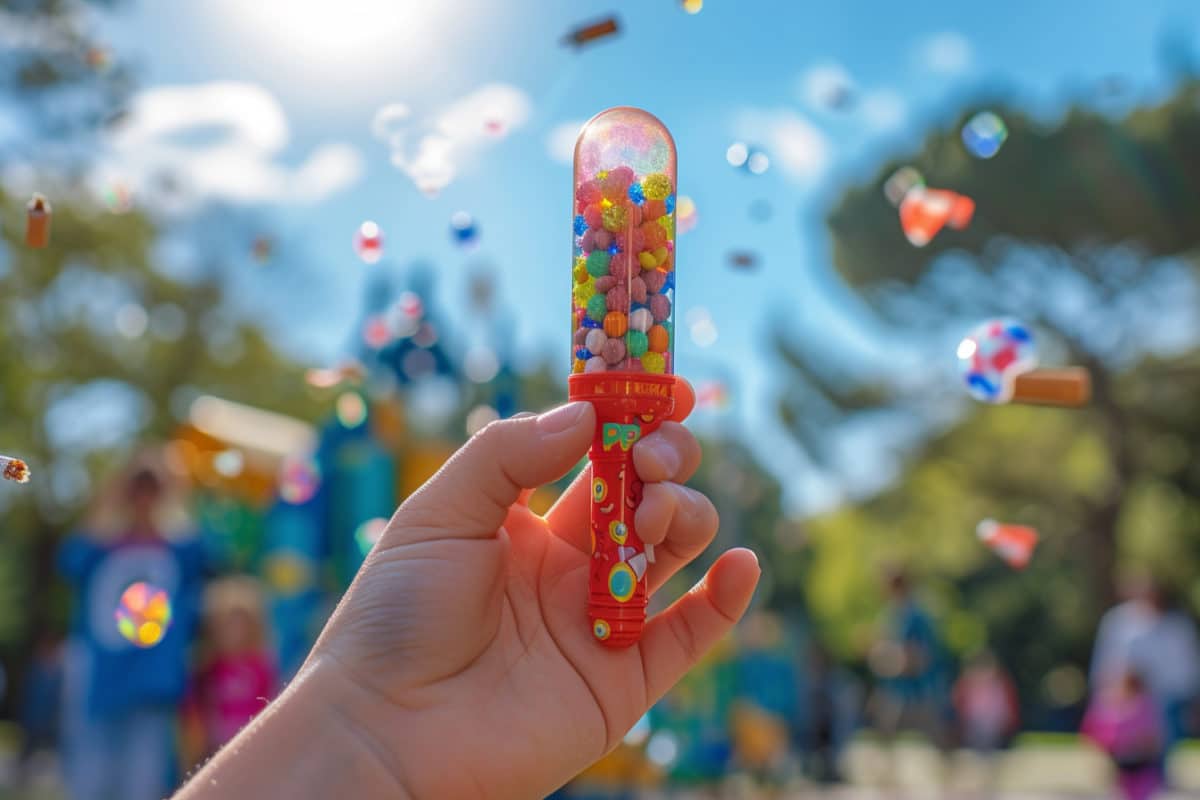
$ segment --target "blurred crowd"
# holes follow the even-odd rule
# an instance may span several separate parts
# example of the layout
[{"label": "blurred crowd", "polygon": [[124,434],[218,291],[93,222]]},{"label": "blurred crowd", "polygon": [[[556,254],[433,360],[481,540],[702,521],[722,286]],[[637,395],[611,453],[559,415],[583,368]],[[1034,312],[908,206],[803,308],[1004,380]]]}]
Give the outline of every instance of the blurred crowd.
[{"label": "blurred crowd", "polygon": [[[50,769],[72,799],[148,800],[164,796],[197,764],[227,741],[272,699],[284,681],[261,587],[255,577],[214,573],[175,480],[151,459],[139,457],[100,491],[86,520],[58,549],[58,569],[72,591],[72,616],[66,636],[46,635],[39,642],[21,686],[20,721],[23,731],[19,775],[31,782]],[[1021,727],[1021,698],[1000,654],[984,650],[957,660],[907,574],[896,568],[882,576],[888,604],[862,669],[836,662],[798,618],[761,609],[631,730],[621,747],[560,792],[561,797],[631,797],[647,786],[712,786],[737,776],[758,786],[837,783],[844,780],[844,754],[851,740],[867,731],[885,752],[904,737],[919,737],[943,752],[965,747],[987,760],[1008,747]],[[1111,758],[1121,794],[1131,800],[1150,798],[1165,787],[1165,759],[1175,744],[1196,732],[1196,703],[1200,690],[1200,648],[1194,623],[1151,578],[1143,576],[1124,587],[1124,600],[1106,612],[1096,634],[1082,734]],[[159,627],[123,629],[113,622],[131,584],[158,587],[169,599],[169,618]]]}]

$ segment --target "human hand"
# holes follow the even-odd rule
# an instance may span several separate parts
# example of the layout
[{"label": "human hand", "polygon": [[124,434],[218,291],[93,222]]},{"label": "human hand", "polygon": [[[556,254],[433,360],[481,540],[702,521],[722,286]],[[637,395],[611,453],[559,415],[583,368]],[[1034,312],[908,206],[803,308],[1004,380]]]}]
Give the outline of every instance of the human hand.
[{"label": "human hand", "polygon": [[[418,798],[530,798],[544,796],[614,747],[636,720],[735,624],[748,606],[760,573],[756,558],[749,550],[734,549],[721,556],[698,585],[647,624],[639,644],[620,651],[602,647],[593,638],[586,614],[588,591],[590,466],[576,479],[544,518],[525,506],[531,489],[561,477],[588,452],[596,422],[590,403],[572,403],[541,414],[493,423],[478,434],[397,511],[315,645],[308,669],[338,683],[338,696],[353,698],[337,712],[396,784],[391,789]],[[645,542],[656,546],[657,559],[647,572],[651,593],[708,546],[717,531],[718,515],[707,497],[682,485],[697,468],[702,454],[694,437],[677,421],[669,421],[634,445],[634,464],[645,487],[635,526]],[[691,388],[679,381],[679,420],[695,405]]]}]

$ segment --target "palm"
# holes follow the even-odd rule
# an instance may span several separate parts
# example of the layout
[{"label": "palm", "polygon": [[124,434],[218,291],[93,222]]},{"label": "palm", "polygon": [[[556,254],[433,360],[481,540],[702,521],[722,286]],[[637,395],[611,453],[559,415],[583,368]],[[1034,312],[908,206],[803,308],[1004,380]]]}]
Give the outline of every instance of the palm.
[{"label": "palm", "polygon": [[[418,495],[401,509],[363,568],[317,649],[334,654],[358,682],[395,709],[376,735],[404,755],[402,773],[420,773],[440,742],[471,755],[469,768],[444,769],[418,782],[429,795],[443,797],[518,797],[530,785],[550,790],[602,755],[714,640],[713,625],[726,630],[750,598],[747,590],[728,611],[719,611],[722,600],[696,593],[650,623],[639,646],[613,651],[596,645],[587,620],[587,476],[586,472],[543,520],[519,502],[493,507],[488,518],[468,507],[428,514],[436,505]],[[715,532],[715,514],[706,500],[682,487],[665,484],[647,495],[646,537],[663,542],[663,553],[649,575],[652,590],[702,549]],[[686,480],[699,456],[679,459],[675,469],[656,476],[653,458],[643,458],[637,469],[646,481]],[[518,486],[550,479],[539,475],[526,480],[510,478],[512,498]],[[677,425],[665,434],[687,444],[691,437]],[[662,492],[677,492],[682,499],[662,500]],[[655,503],[672,507],[655,518]]]}]

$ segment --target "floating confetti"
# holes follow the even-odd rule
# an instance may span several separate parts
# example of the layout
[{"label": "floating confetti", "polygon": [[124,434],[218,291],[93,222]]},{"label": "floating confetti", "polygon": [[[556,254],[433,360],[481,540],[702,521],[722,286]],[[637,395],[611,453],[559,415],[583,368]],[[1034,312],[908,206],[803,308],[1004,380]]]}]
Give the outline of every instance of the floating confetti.
[{"label": "floating confetti", "polygon": [[364,221],[356,231],[354,239],[354,249],[359,258],[366,263],[371,264],[378,262],[383,255],[383,234],[378,224],[372,221]]},{"label": "floating confetti", "polygon": [[680,5],[685,12],[692,15],[698,14],[703,9],[703,0],[681,0]]},{"label": "floating confetti", "polygon": [[736,168],[741,168],[745,165],[749,155],[749,149],[747,145],[741,142],[735,142],[727,148],[726,155],[726,159],[729,164]]},{"label": "floating confetti", "polygon": [[976,399],[988,403],[1007,403],[1012,397],[1016,378],[1023,373],[1035,369],[1038,362],[1036,346],[1031,332],[1023,323],[1011,318],[998,318],[985,321],[972,330],[958,345],[956,352],[961,374],[969,394]]},{"label": "floating confetti", "polygon": [[125,214],[132,210],[134,204],[132,191],[125,183],[115,181],[105,185],[101,193],[101,199],[107,209],[113,214]]},{"label": "floating confetti", "polygon": [[615,35],[619,32],[619,24],[616,17],[609,17],[594,23],[579,26],[569,31],[564,38],[563,43],[579,48],[596,41]]},{"label": "floating confetti", "polygon": [[26,462],[18,458],[9,457],[0,455],[0,477],[6,480],[22,484],[30,482],[30,472]]},{"label": "floating confetti", "polygon": [[961,133],[962,139],[966,148],[971,155],[981,159],[989,159],[996,155],[1005,141],[1008,135],[1007,127],[1000,117],[989,111],[985,111],[975,114],[963,127]]},{"label": "floating confetti", "polygon": [[1024,568],[1030,561],[1034,550],[1039,540],[1039,533],[1033,527],[1000,523],[990,519],[985,519],[978,524],[976,532],[979,539],[1011,567],[1019,570]]},{"label": "floating confetti", "polygon": [[387,528],[388,520],[381,517],[376,517],[365,521],[358,526],[353,536],[361,554],[365,557],[379,540]]},{"label": "floating confetti", "polygon": [[279,495],[285,502],[295,505],[306,503],[315,496],[320,486],[321,474],[319,466],[312,457],[290,457],[283,460],[279,476]]},{"label": "floating confetti", "polygon": [[344,382],[359,384],[365,377],[365,370],[362,364],[356,361],[351,361],[332,368],[316,368],[307,370],[305,374],[306,383],[316,388],[332,388]]},{"label": "floating confetti", "polygon": [[88,48],[85,54],[85,62],[89,68],[97,72],[104,72],[111,66],[112,60],[110,51],[106,48],[98,46],[93,46]]},{"label": "floating confetti", "polygon": [[339,395],[335,403],[335,414],[339,422],[344,428],[351,429],[357,428],[365,422],[368,412],[366,402],[358,392],[349,391]]},{"label": "floating confetti", "polygon": [[153,647],[162,641],[170,625],[171,619],[171,607],[169,595],[165,590],[146,582],[140,581],[129,585],[122,594],[114,614],[118,631],[128,641],[137,647],[145,649]]},{"label": "floating confetti", "polygon": [[721,381],[710,381],[696,386],[696,408],[709,408],[719,410],[727,408],[730,401],[728,387]]},{"label": "floating confetti", "polygon": [[694,201],[688,196],[684,195],[680,195],[676,207],[676,220],[677,232],[680,234],[686,233],[694,229],[698,222],[698,213]]},{"label": "floating confetti", "polygon": [[728,253],[728,261],[732,267],[742,270],[757,268],[758,262],[758,257],[756,253],[748,250],[735,250]]},{"label": "floating confetti", "polygon": [[25,240],[27,245],[32,248],[43,248],[48,245],[50,238],[50,229],[52,209],[48,200],[43,195],[35,193],[27,205],[27,220]]},{"label": "floating confetti", "polygon": [[948,190],[930,189],[923,186],[915,186],[908,190],[900,204],[899,215],[902,229],[909,242],[915,246],[922,247],[929,243],[945,226],[961,230],[969,224],[974,213],[975,203],[971,198]]},{"label": "floating confetti", "polygon": [[450,233],[452,241],[460,247],[469,249],[477,247],[480,233],[478,225],[472,216],[466,212],[460,211],[452,215],[450,222]]},{"label": "floating confetti", "polygon": [[920,172],[911,166],[904,166],[895,171],[887,180],[884,185],[884,195],[893,206],[899,206],[910,190],[926,185],[924,179]]}]

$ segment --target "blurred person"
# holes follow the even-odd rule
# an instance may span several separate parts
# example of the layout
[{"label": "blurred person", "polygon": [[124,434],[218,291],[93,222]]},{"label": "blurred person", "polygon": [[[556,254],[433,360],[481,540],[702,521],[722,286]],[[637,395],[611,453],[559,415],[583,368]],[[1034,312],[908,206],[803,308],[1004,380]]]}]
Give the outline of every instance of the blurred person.
[{"label": "blurred person", "polygon": [[[195,628],[202,566],[202,551],[167,475],[150,456],[141,456],[99,493],[82,531],[65,539],[59,553],[59,567],[74,589],[72,623],[64,664],[63,740],[65,773],[69,796],[75,800],[151,800],[165,796],[173,783],[175,768],[174,726],[176,709],[186,686],[188,651]],[[131,643],[119,631],[114,617],[126,588],[142,581],[166,591],[171,607],[171,620],[158,642]]]},{"label": "blurred person", "polygon": [[1158,708],[1137,668],[1130,666],[1095,693],[1083,720],[1081,732],[1108,753],[1117,768],[1119,789],[1126,800],[1148,800],[1166,787],[1163,760],[1165,745],[1164,729]]},{"label": "blurred person", "polygon": [[858,717],[862,699],[859,684],[849,672],[837,664],[832,655],[820,643],[813,643],[808,656],[808,719],[802,742],[808,753],[807,772],[819,783],[826,784],[835,783],[841,780],[839,760],[844,749],[859,721]]},{"label": "blurred person", "polygon": [[25,675],[19,712],[24,738],[19,759],[22,783],[27,783],[37,769],[34,765],[41,755],[57,750],[59,742],[63,669],[63,642],[60,634],[48,634],[39,637],[35,644],[31,660]]},{"label": "blurred person", "polygon": [[260,587],[255,579],[243,576],[222,578],[210,584],[205,591],[203,626],[203,662],[193,680],[186,707],[202,741],[198,747],[200,758],[210,755],[242,729],[273,697],[278,685],[278,672],[268,647],[266,617]]},{"label": "blurred person", "polygon": [[919,732],[940,748],[946,748],[950,742],[947,666],[941,643],[932,619],[913,595],[908,575],[901,569],[889,569],[883,577],[889,605],[881,636],[871,650],[869,662],[878,684],[871,702],[874,721],[884,735],[890,737],[901,731]]},{"label": "blurred person", "polygon": [[1135,666],[1158,706],[1164,722],[1164,754],[1189,732],[1189,713],[1200,691],[1200,641],[1193,621],[1174,605],[1165,587],[1151,575],[1142,572],[1129,579],[1122,590],[1127,599],[1105,613],[1098,627],[1090,671],[1090,682],[1093,687],[1104,687],[1118,680],[1130,664]]},{"label": "blurred person", "polygon": [[1019,727],[1019,705],[1015,685],[1007,672],[990,651],[985,650],[973,657],[954,687],[952,697],[959,725],[961,742],[970,748],[983,753],[993,752],[1007,745]]}]

